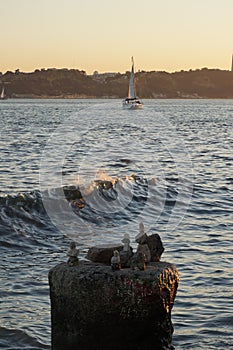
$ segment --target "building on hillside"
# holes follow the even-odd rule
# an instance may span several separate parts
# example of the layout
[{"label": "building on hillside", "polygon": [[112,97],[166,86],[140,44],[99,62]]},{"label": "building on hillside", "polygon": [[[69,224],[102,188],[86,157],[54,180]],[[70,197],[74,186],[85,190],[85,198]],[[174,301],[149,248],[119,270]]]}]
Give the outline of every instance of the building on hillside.
[{"label": "building on hillside", "polygon": [[93,77],[96,80],[105,80],[107,78],[112,78],[116,76],[116,75],[120,73],[113,72],[99,73],[98,71],[94,71],[92,75],[89,76]]}]

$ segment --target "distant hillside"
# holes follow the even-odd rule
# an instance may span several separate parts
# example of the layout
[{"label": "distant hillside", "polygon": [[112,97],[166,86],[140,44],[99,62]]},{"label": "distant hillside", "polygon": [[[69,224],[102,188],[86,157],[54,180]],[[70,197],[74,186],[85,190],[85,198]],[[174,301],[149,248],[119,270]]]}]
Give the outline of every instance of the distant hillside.
[{"label": "distant hillside", "polygon": [[[4,85],[6,93],[8,97],[36,97],[41,98],[45,97],[52,98],[114,98],[124,98],[127,94],[130,71],[124,74],[116,73],[95,74],[91,76],[86,75],[85,71],[81,71],[73,69],[43,69],[28,73],[24,73],[17,70],[14,73],[9,71],[0,75],[0,84]],[[136,83],[137,93],[142,99],[145,98],[233,98],[233,72],[215,69],[210,69],[204,68],[200,70],[183,71],[172,73],[154,71],[150,72],[143,71],[136,73]]]}]

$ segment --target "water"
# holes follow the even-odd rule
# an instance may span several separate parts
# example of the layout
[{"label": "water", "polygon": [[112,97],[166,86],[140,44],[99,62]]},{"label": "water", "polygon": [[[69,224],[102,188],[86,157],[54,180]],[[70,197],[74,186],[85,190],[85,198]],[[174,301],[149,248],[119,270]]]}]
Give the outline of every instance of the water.
[{"label": "water", "polygon": [[[232,216],[233,159],[232,155],[233,137],[233,100],[146,100],[144,109],[137,111],[123,111],[119,100],[5,100],[0,103],[1,148],[0,175],[0,233],[1,266],[0,271],[0,349],[50,349],[50,305],[47,275],[50,268],[65,259],[70,240],[75,239],[81,251],[81,258],[85,259],[87,248],[95,243],[119,242],[126,231],[130,234],[132,244],[135,249],[134,238],[138,230],[138,222],[143,219],[147,232],[159,232],[165,248],[162,260],[174,263],[179,271],[180,283],[172,315],[174,330],[173,342],[176,350],[199,349],[233,349],[232,308],[233,297]],[[89,188],[91,182],[99,177],[108,176],[121,181],[110,194]],[[86,202],[86,207],[80,211],[73,206],[74,191],[70,186],[81,186]],[[135,173],[137,181],[126,178]],[[63,187],[68,188],[64,195]]]}]

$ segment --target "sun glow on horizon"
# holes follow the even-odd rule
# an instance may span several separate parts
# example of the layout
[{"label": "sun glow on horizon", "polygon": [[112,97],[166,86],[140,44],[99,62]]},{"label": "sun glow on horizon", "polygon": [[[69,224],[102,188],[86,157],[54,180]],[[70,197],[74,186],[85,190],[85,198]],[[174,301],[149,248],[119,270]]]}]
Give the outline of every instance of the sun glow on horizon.
[{"label": "sun glow on horizon", "polygon": [[[229,0],[224,0],[224,6],[220,4],[218,0],[203,0],[190,1],[180,0],[178,4],[171,0],[154,2],[150,0],[143,4],[138,0],[120,0],[116,3],[110,3],[106,0],[100,0],[94,3],[81,0],[38,0],[34,3],[30,0],[9,0],[2,5],[0,14],[2,35],[1,40],[1,50],[0,71],[4,72],[8,70],[13,71],[19,69],[24,72],[28,72],[43,68],[63,68],[84,70],[91,75],[95,70],[101,73],[106,72],[118,72],[123,73],[129,70],[131,65],[130,58],[134,56],[136,70],[173,72],[183,70],[206,68],[230,69],[233,49],[230,45],[229,37],[233,30],[233,24],[231,16],[233,9],[233,2]],[[130,16],[133,5],[136,15]]]}]

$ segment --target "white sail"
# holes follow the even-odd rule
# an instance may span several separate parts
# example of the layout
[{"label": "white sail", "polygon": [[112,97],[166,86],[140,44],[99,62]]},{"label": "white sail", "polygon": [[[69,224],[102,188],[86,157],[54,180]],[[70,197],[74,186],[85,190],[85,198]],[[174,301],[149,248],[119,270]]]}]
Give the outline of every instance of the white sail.
[{"label": "white sail", "polygon": [[3,86],[2,91],[0,97],[2,99],[4,99],[5,95],[5,91]]},{"label": "white sail", "polygon": [[136,96],[136,92],[134,80],[134,65],[133,56],[132,59],[132,66],[130,78],[128,92],[128,96],[122,101],[123,107],[123,108],[128,109],[138,109],[142,108],[143,104]]},{"label": "white sail", "polygon": [[130,99],[136,98],[136,95],[134,81],[134,65],[133,56],[132,59],[132,66],[130,80],[129,82],[128,97]]}]

